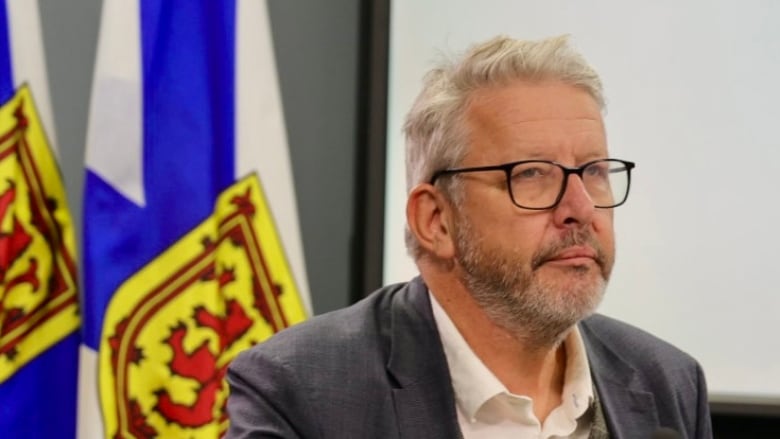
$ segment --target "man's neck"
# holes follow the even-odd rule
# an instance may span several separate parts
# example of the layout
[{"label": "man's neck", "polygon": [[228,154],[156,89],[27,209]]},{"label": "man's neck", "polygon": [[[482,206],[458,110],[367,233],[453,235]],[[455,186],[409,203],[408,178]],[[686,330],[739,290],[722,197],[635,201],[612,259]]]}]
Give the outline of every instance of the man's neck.
[{"label": "man's neck", "polygon": [[431,291],[470,347],[485,365],[506,387],[511,393],[531,397],[534,402],[534,412],[541,423],[553,409],[560,405],[566,366],[566,351],[562,343],[543,346],[530,342],[525,336],[511,333],[504,328],[495,324],[484,312],[465,288],[458,284],[447,285],[446,282],[439,285],[429,285]]}]

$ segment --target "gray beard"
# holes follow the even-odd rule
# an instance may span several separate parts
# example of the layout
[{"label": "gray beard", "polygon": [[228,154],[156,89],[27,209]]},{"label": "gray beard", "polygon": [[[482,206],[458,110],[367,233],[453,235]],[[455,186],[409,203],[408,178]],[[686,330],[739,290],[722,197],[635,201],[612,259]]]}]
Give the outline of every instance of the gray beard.
[{"label": "gray beard", "polygon": [[[573,231],[560,241],[539,249],[531,259],[530,266],[516,253],[502,249],[485,248],[483,243],[472,231],[468,221],[457,221],[455,233],[457,254],[456,259],[462,269],[461,280],[470,291],[476,301],[494,323],[506,329],[533,350],[557,346],[575,324],[593,313],[602,299],[613,262],[592,234],[585,231]],[[582,280],[566,291],[552,279],[546,282],[538,277],[537,269],[546,261],[569,246],[587,244],[597,251],[596,261],[601,275],[594,281],[592,267],[571,267],[568,276],[575,276]]]}]

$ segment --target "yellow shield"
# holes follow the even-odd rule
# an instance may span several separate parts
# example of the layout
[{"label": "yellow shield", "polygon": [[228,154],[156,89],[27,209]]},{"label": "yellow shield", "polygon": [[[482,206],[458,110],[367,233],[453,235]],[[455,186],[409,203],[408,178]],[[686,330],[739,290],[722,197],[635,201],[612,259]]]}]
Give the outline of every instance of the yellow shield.
[{"label": "yellow shield", "polygon": [[105,316],[99,355],[101,403],[107,438],[167,437],[218,438],[227,428],[225,405],[228,390],[223,378],[227,365],[236,354],[285,327],[303,320],[305,315],[296,286],[257,177],[253,174],[225,190],[218,198],[213,215],[207,219],[120,286],[112,298]]},{"label": "yellow shield", "polygon": [[0,383],[12,376],[18,369],[78,328],[80,323],[77,301],[75,243],[65,194],[60,173],[43,131],[29,89],[24,85],[0,110],[0,209],[0,334]]}]

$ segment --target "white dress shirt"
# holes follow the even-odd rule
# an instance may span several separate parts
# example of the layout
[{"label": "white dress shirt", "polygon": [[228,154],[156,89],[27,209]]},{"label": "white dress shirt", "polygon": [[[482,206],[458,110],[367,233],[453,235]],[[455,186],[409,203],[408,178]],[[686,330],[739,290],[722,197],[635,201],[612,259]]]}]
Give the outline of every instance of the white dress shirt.
[{"label": "white dress shirt", "polygon": [[512,394],[484,364],[469,346],[434,296],[429,293],[434,317],[441,339],[449,369],[456,401],[459,426],[465,439],[489,438],[494,439],[511,438],[515,439],[530,438],[538,439],[557,438],[587,438],[590,431],[593,394],[593,387],[585,348],[577,326],[572,330],[564,341],[566,352],[566,362],[561,404],[548,415],[544,423],[540,422],[533,412],[533,400],[527,396]]}]

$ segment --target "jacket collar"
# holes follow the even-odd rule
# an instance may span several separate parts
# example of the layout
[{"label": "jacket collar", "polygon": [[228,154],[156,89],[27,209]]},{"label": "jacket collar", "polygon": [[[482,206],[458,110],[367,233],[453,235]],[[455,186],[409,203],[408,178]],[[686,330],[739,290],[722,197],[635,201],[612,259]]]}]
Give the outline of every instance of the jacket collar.
[{"label": "jacket collar", "polygon": [[580,324],[581,331],[586,347],[593,377],[607,422],[611,437],[615,439],[646,437],[651,437],[653,433],[659,424],[656,412],[654,396],[641,382],[637,370],[624,360],[620,353],[614,351],[601,339],[600,334],[592,330],[589,324],[589,318]]},{"label": "jacket collar", "polygon": [[397,385],[393,390],[393,399],[398,421],[400,438],[455,438],[460,436],[451,381],[439,335],[434,322],[426,287],[419,276],[391,296],[389,329],[388,335],[389,349],[388,372]]}]

